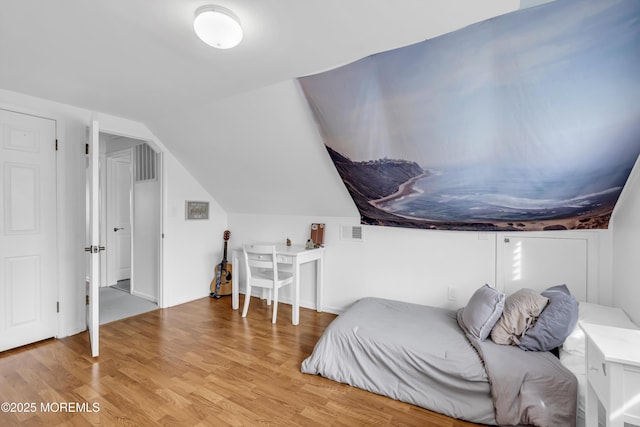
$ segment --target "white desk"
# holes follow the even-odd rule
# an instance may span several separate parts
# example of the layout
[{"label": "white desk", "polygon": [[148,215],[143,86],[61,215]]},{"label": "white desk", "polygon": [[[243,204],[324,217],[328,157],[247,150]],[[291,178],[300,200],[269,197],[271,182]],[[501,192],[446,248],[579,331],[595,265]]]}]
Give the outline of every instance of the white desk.
[{"label": "white desk", "polygon": [[587,389],[585,412],[585,423],[587,427],[594,427],[598,425],[598,399],[607,412],[606,427],[623,427],[624,423],[640,425],[640,330],[627,329],[591,324],[579,324],[586,334],[586,355]]},{"label": "white desk", "polygon": [[[300,275],[300,266],[305,263],[316,261],[316,310],[320,313],[323,309],[323,266],[324,248],[309,249],[305,249],[304,245],[297,245],[287,246],[282,244],[276,246],[276,251],[278,259],[278,263],[291,265],[293,274],[292,297],[292,325],[299,325]],[[242,259],[242,248],[236,248],[232,250],[232,263],[233,267],[232,272],[232,308],[236,311],[239,307],[239,276],[238,274],[240,265],[239,260]]]}]

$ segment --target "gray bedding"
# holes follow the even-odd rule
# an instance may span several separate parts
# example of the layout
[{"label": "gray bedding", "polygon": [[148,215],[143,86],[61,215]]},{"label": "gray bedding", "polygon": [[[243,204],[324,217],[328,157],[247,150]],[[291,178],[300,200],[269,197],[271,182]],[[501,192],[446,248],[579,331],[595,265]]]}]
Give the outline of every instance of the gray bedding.
[{"label": "gray bedding", "polygon": [[575,426],[575,378],[549,353],[525,352],[515,347],[476,341],[472,344],[458,324],[456,311],[376,298],[366,298],[358,301],[331,323],[317,343],[312,354],[302,362],[302,372],[321,376],[412,404],[456,418],[483,424],[504,425]]},{"label": "gray bedding", "polygon": [[525,351],[516,346],[496,344],[489,339],[481,341],[472,334],[465,331],[468,339],[477,350],[482,359],[489,378],[495,410],[497,425],[528,425],[553,427],[558,426],[575,427],[577,406],[577,378],[560,363],[559,359],[549,352]]},{"label": "gray bedding", "polygon": [[371,298],[366,298],[356,302],[329,325],[317,343],[311,355],[302,363],[302,373],[318,374],[324,377],[419,406],[457,418],[485,424],[496,424],[488,379],[479,357],[457,324],[456,315],[453,311],[395,301]]}]

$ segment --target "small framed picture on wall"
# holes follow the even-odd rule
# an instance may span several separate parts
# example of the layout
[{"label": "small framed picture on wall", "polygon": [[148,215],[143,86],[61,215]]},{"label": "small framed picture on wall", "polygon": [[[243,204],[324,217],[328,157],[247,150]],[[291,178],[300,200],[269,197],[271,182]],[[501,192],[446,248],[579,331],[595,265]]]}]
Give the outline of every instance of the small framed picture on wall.
[{"label": "small framed picture on wall", "polygon": [[186,201],[186,211],[185,216],[187,220],[198,220],[209,219],[209,202],[199,201]]}]

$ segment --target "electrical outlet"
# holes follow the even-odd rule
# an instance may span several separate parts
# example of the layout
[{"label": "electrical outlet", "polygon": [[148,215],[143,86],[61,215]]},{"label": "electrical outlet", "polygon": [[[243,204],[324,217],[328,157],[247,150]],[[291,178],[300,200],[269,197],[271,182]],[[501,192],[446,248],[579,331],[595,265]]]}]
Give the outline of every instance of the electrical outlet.
[{"label": "electrical outlet", "polygon": [[457,291],[455,287],[449,285],[447,295],[447,299],[450,301],[456,301],[457,299]]}]

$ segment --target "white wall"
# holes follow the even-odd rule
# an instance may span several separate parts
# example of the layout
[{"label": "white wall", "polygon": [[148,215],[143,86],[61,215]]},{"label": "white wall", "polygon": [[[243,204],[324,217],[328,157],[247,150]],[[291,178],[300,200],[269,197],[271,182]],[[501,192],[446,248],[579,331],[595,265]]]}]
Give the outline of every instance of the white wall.
[{"label": "white wall", "polygon": [[[326,225],[325,237],[324,306],[326,311],[339,313],[360,297],[374,296],[450,308],[458,308],[464,306],[475,290],[486,283],[496,286],[499,264],[496,259],[497,243],[501,233],[422,230],[364,225],[364,241],[359,242],[340,240],[341,225],[359,225],[359,217],[319,217],[237,214],[229,213],[229,227],[232,233],[230,244],[232,248],[240,247],[243,243],[266,242],[284,242],[288,236],[295,243],[304,243],[309,236],[310,224],[323,221]],[[545,232],[544,236],[551,237],[588,239],[588,271],[597,277],[589,279],[599,287],[597,293],[588,297],[590,301],[601,302],[610,298],[610,257],[598,255],[610,253],[611,249],[608,229],[587,232]],[[304,266],[301,275],[301,306],[315,308],[315,283],[313,266]],[[448,301],[447,296],[448,287],[456,288],[457,301]],[[290,294],[286,289],[282,295],[283,301],[289,301]],[[242,276],[240,291],[245,292]]]},{"label": "white wall", "polygon": [[[147,141],[153,146],[164,152],[164,183],[163,196],[165,205],[164,220],[164,293],[161,297],[163,308],[208,295],[210,282],[215,264],[222,256],[222,233],[227,223],[226,213],[215,201],[191,176],[155,136],[143,124],[105,114],[96,114],[102,131]],[[57,185],[58,199],[57,213],[58,229],[58,284],[60,308],[58,336],[62,337],[85,330],[86,325],[84,299],[85,291],[85,254],[84,250],[85,230],[85,163],[84,146],[87,140],[87,127],[93,115],[91,111],[0,89],[0,107],[18,112],[56,119],[56,129],[59,146],[57,158],[58,181]],[[184,221],[184,200],[202,200],[211,202],[211,219],[207,221]]]},{"label": "white wall", "polygon": [[160,281],[158,267],[161,251],[160,245],[162,237],[157,233],[161,226],[161,212],[157,211],[161,203],[161,195],[160,180],[150,180],[139,182],[134,182],[133,201],[133,239],[134,243],[133,254],[134,268],[132,272],[132,294],[158,303],[158,288]]},{"label": "white wall", "polygon": [[623,308],[636,324],[640,326],[640,168],[638,160],[627,182],[612,216],[613,230],[613,305]]},{"label": "white wall", "polygon": [[[227,223],[227,214],[190,174],[171,156],[166,156],[164,162],[166,173],[166,208],[164,250],[165,307],[183,303],[209,295],[209,286],[214,274],[215,265],[219,263],[222,257],[223,234]],[[185,200],[210,202],[210,220],[185,220]]]}]

